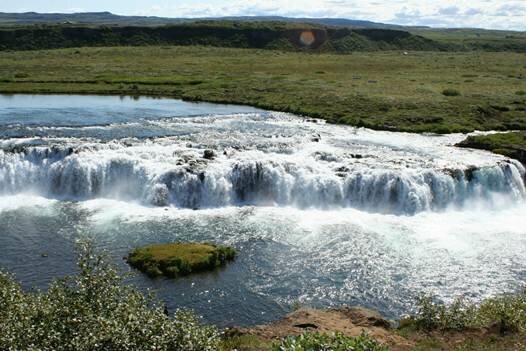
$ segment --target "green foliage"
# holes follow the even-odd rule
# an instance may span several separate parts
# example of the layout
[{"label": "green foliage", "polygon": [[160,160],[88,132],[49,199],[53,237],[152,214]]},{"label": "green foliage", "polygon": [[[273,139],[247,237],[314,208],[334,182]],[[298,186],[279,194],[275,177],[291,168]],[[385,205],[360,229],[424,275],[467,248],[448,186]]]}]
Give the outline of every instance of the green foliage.
[{"label": "green foliage", "polygon": [[[461,331],[470,328],[480,328],[496,326],[501,333],[518,332],[526,332],[526,290],[518,294],[506,294],[487,299],[480,304],[474,304],[462,299],[456,299],[452,304],[448,305],[437,303],[431,296],[424,296],[419,301],[419,311],[413,320],[414,326],[418,329],[430,331],[433,330],[440,330],[442,331],[453,330]],[[406,322],[405,327],[409,326]]]},{"label": "green foliage", "polygon": [[186,311],[179,311],[171,318],[165,314],[163,308],[151,296],[146,297],[133,288],[122,284],[122,279],[110,264],[106,256],[95,254],[90,243],[82,243],[79,247],[78,274],[72,277],[55,281],[47,292],[25,293],[9,274],[0,273],[0,350],[12,351],[25,350],[57,351],[110,350],[216,350],[220,335],[214,328],[201,326],[193,314]]},{"label": "green foliage", "polygon": [[209,271],[221,266],[235,258],[236,252],[234,248],[209,244],[191,243],[172,243],[168,244],[157,244],[135,249],[127,258],[129,264],[150,276],[155,277],[163,275],[173,278],[186,275],[197,272]]},{"label": "green foliage", "polygon": [[465,140],[456,146],[487,150],[513,158],[514,158],[526,164],[526,132],[513,132],[511,133],[500,133],[474,136],[470,136]]},{"label": "green foliage", "polygon": [[418,302],[419,309],[417,316],[414,320],[415,325],[420,329],[427,330],[462,330],[471,325],[472,323],[471,319],[475,310],[475,306],[467,303],[464,299],[459,298],[454,300],[453,304],[447,305],[436,303],[431,296],[422,296]]},{"label": "green foliage", "polygon": [[273,351],[388,351],[387,347],[380,344],[370,337],[365,334],[357,337],[347,337],[340,333],[332,335],[317,333],[305,333],[298,336],[290,336],[281,340],[281,342],[273,347]]}]

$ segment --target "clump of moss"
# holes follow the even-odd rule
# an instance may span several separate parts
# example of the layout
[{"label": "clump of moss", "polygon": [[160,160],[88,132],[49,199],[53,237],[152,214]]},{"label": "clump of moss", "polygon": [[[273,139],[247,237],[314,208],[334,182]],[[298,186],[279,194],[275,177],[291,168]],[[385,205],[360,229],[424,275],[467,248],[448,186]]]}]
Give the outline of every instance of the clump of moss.
[{"label": "clump of moss", "polygon": [[158,244],[137,248],[129,254],[126,260],[131,266],[152,277],[164,276],[174,278],[200,272],[213,270],[227,263],[235,258],[236,252],[234,248],[204,243],[171,243],[167,244]]}]

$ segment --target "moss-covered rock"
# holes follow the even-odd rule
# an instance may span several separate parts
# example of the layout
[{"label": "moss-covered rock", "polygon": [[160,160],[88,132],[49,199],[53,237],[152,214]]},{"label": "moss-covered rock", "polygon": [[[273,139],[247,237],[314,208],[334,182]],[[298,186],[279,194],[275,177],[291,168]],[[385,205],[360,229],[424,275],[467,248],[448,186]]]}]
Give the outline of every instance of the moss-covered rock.
[{"label": "moss-covered rock", "polygon": [[151,277],[165,276],[172,278],[188,275],[194,273],[213,270],[227,263],[235,258],[236,252],[234,248],[204,243],[169,243],[167,244],[158,244],[137,248],[130,253],[126,259],[130,265]]}]

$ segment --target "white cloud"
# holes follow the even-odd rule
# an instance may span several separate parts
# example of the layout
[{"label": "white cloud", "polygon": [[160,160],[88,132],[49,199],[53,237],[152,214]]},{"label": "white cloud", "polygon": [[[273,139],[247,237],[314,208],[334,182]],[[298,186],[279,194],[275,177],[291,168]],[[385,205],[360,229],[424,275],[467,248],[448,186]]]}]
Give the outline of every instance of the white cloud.
[{"label": "white cloud", "polygon": [[176,5],[159,6],[153,11],[151,7],[146,13],[174,17],[204,17],[274,15],[296,17],[336,17],[374,21],[407,25],[425,25],[441,27],[476,27],[504,29],[526,30],[526,1],[515,0],[414,0],[369,1],[347,0],[290,0],[286,1],[268,0],[242,0],[220,1],[195,0],[191,2],[180,2]]}]

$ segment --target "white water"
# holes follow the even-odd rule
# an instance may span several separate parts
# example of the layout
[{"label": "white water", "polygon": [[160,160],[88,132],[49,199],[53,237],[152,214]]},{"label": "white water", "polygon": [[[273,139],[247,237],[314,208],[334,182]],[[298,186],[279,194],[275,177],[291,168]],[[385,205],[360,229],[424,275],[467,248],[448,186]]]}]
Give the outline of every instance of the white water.
[{"label": "white water", "polygon": [[[415,298],[422,293],[433,293],[446,302],[460,295],[478,300],[488,296],[518,289],[526,279],[526,208],[523,165],[492,153],[453,147],[466,135],[419,135],[371,131],[310,121],[285,114],[222,106],[215,115],[215,107],[151,100],[135,101],[93,97],[76,97],[71,104],[66,97],[13,97],[6,110],[0,104],[0,247],[5,248],[0,265],[15,273],[25,286],[45,288],[50,279],[75,272],[73,242],[89,232],[100,246],[113,254],[122,269],[128,268],[120,259],[134,247],[152,243],[182,241],[212,242],[236,246],[240,256],[221,273],[170,281],[153,281],[138,275],[133,282],[144,288],[154,287],[170,308],[191,307],[211,321],[223,325],[266,322],[280,317],[295,300],[319,306],[350,304],[375,308],[394,319],[414,308]],[[204,150],[214,150],[216,156],[212,161],[204,158]],[[61,101],[57,107],[50,101],[34,109],[47,98]]]},{"label": "white water", "polygon": [[[100,142],[91,138],[72,138],[8,139],[2,141],[3,148],[0,152],[0,191],[4,194],[14,194],[28,190],[44,196],[78,200],[105,198],[137,201],[148,205],[184,208],[214,208],[237,205],[293,206],[299,208],[335,209],[348,207],[383,213],[409,214],[452,207],[476,206],[479,202],[495,206],[496,199],[505,203],[521,201],[525,198],[524,168],[517,162],[483,152],[454,148],[453,144],[463,139],[463,135],[431,136],[381,132],[308,122],[289,115],[274,113],[266,117],[256,114],[149,121],[148,125],[181,131],[183,136],[141,140],[131,138]],[[202,157],[205,149],[213,149],[216,156],[212,161]],[[117,127],[112,125],[98,128],[112,129]],[[84,131],[94,127],[76,127]]]}]

